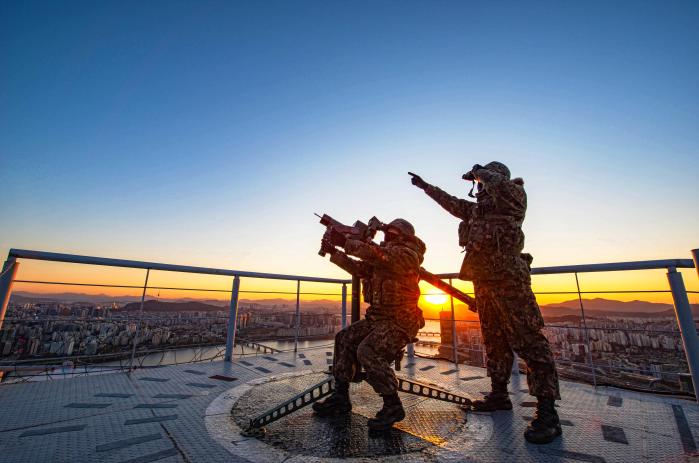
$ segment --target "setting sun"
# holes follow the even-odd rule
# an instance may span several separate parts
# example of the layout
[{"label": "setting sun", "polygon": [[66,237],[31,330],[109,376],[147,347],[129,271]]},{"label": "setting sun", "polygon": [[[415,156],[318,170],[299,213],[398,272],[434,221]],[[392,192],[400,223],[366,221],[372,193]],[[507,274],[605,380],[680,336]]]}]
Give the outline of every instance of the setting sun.
[{"label": "setting sun", "polygon": [[427,294],[423,296],[425,300],[431,304],[436,305],[443,305],[448,301],[448,297],[445,293],[441,292],[438,293],[434,292],[433,293]]}]

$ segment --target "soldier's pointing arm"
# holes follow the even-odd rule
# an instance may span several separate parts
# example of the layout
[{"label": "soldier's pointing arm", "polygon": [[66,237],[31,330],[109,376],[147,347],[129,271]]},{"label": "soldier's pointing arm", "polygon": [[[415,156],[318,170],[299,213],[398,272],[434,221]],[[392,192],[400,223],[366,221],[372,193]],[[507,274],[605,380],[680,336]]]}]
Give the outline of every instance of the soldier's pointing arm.
[{"label": "soldier's pointing arm", "polygon": [[471,211],[475,204],[463,199],[452,196],[439,188],[424,181],[419,175],[409,172],[411,179],[411,183],[421,189],[451,214],[463,220],[469,220]]},{"label": "soldier's pointing arm", "polygon": [[453,196],[433,185],[427,184],[423,189],[427,195],[433,199],[449,213],[463,220],[468,220],[472,209],[475,205],[475,203]]}]

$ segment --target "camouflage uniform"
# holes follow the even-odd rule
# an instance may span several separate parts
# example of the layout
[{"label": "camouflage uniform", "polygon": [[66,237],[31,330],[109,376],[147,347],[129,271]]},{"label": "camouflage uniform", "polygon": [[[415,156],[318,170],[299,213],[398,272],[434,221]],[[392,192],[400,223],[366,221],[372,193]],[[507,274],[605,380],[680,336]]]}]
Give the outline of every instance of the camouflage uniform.
[{"label": "camouflage uniform", "polygon": [[553,356],[549,343],[541,332],[544,324],[539,307],[531,289],[530,266],[532,258],[529,254],[522,254],[524,243],[524,235],[521,228],[527,205],[522,179],[510,180],[508,176],[490,169],[481,168],[472,172],[483,186],[476,196],[476,203],[454,197],[434,186],[427,184],[424,188],[426,193],[449,212],[462,220],[459,229],[459,244],[465,247],[466,254],[460,272],[460,279],[473,281],[483,337],[488,358],[487,369],[494,385],[505,385],[509,382],[513,359],[513,351],[525,360],[528,368],[527,375],[530,394],[543,398],[560,399],[557,374]]},{"label": "camouflage uniform", "polygon": [[[380,245],[349,239],[345,245],[346,254],[336,249],[331,256],[331,262],[362,279],[364,301],[370,304],[364,320],[354,323],[337,333],[335,340],[333,374],[337,380],[347,382],[353,380],[361,366],[365,368],[367,381],[378,394],[389,395],[397,392],[397,381],[393,370],[390,365],[397,353],[407,345],[424,325],[424,319],[417,303],[419,296],[419,270],[425,250],[425,243],[414,237],[402,238],[395,241],[385,242]],[[357,256],[360,260],[351,259],[348,255]]]}]

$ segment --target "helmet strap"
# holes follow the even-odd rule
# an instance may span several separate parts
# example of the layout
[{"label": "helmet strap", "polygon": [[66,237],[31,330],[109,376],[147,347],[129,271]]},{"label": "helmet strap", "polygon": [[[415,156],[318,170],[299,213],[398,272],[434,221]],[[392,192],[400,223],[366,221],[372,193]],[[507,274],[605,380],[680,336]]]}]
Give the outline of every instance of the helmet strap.
[{"label": "helmet strap", "polygon": [[468,194],[469,197],[474,198],[476,197],[473,193],[476,183],[475,181],[472,181],[472,186]]}]

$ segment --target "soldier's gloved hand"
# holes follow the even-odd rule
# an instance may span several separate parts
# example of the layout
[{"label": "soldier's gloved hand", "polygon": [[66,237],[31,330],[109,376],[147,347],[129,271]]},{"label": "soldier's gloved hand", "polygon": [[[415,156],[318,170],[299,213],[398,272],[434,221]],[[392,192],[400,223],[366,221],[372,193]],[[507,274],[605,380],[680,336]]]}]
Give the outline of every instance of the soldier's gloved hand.
[{"label": "soldier's gloved hand", "polygon": [[332,255],[336,250],[334,246],[330,240],[329,237],[324,236],[322,240],[321,241],[321,247],[320,252],[325,254],[329,254],[328,253]]},{"label": "soldier's gloved hand", "polygon": [[414,174],[410,174],[412,175],[411,179],[411,183],[419,188],[424,189],[426,188],[427,184],[420,176]]}]

